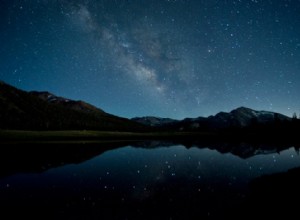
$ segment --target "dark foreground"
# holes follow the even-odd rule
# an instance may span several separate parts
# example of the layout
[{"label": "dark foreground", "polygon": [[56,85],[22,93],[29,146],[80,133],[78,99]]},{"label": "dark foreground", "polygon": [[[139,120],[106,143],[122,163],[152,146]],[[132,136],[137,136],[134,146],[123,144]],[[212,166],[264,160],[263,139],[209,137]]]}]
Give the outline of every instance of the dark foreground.
[{"label": "dark foreground", "polygon": [[298,207],[299,190],[300,160],[298,153],[300,148],[286,144],[258,144],[190,141],[175,140],[153,141],[141,141],[127,140],[126,142],[114,141],[88,142],[83,141],[63,143],[32,143],[25,145],[21,143],[2,143],[0,149],[0,203],[3,216],[7,213],[13,220],[22,213],[23,218],[40,219],[223,219],[228,217],[237,219],[249,217],[257,218],[262,216],[269,217],[274,217],[280,214],[290,218]]},{"label": "dark foreground", "polygon": [[78,130],[47,131],[10,130],[0,130],[0,140],[2,143],[21,142],[59,142],[68,141],[66,142],[75,141],[93,141],[97,142],[106,141],[134,141],[141,140],[139,141],[148,140],[167,140],[183,142],[190,142],[192,143],[200,141],[212,142],[230,142],[239,143],[243,142],[254,143],[260,143],[287,144],[300,146],[299,141],[295,131],[291,133],[278,133],[270,131],[264,131],[254,132],[239,130],[235,130],[191,132],[167,131],[143,132],[131,132],[109,131]]}]

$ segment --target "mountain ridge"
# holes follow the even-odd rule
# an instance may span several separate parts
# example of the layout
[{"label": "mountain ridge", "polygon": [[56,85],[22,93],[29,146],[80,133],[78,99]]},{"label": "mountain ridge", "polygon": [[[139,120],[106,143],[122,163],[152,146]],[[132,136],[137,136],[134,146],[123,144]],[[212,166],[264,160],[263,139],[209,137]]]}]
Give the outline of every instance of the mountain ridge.
[{"label": "mountain ridge", "polygon": [[33,130],[82,130],[86,129],[93,130],[118,131],[126,131],[145,130],[145,126],[142,125],[125,118],[123,118],[109,114],[98,108],[82,101],[76,101],[56,96],[48,92],[27,92],[16,88],[2,81],[0,83],[0,129]]},{"label": "mountain ridge", "polygon": [[173,124],[180,123],[188,123],[193,124],[194,127],[200,127],[199,123],[209,123],[215,126],[220,128],[229,126],[244,127],[249,126],[250,124],[255,122],[254,119],[258,123],[264,123],[274,119],[285,120],[291,120],[291,118],[285,115],[276,112],[266,111],[265,110],[259,111],[246,107],[242,106],[227,112],[220,112],[216,114],[205,117],[200,116],[196,118],[185,118],[181,120],[176,120],[168,118],[164,118],[151,116],[139,117],[132,118],[131,120],[147,125],[154,127],[156,126],[160,127]]},{"label": "mountain ridge", "polygon": [[206,117],[201,116],[196,118],[185,118],[181,120],[175,120],[168,118],[164,118],[148,116],[144,117],[137,117],[130,119],[132,120],[152,127],[174,129],[184,131],[189,130],[210,129],[223,129],[235,127],[236,128],[242,128],[250,126],[254,124],[264,124],[278,120],[281,121],[290,121],[291,118],[282,114],[274,112],[268,111],[259,111],[249,108],[241,106],[228,112],[220,112],[214,115]]},{"label": "mountain ridge", "polygon": [[70,109],[80,111],[87,113],[102,114],[110,114],[108,113],[107,113],[103,110],[92,105],[81,100],[74,100],[58,96],[55,95],[47,91],[40,91],[42,92],[36,91],[30,91],[29,94],[31,94],[49,103],[54,104],[62,105],[67,108]]},{"label": "mountain ridge", "polygon": [[[180,120],[150,116],[144,117],[137,117],[130,119],[120,117],[107,113],[103,110],[81,100],[74,100],[58,96],[46,91],[35,91],[27,92],[16,88],[0,80],[0,129],[33,130],[92,130],[115,131],[132,131],[137,132],[152,131],[181,131],[185,132],[198,131],[217,131],[227,129],[242,129],[250,127],[255,128],[259,125],[272,125],[276,124],[282,128],[283,123],[292,121],[292,118],[279,113],[267,111],[259,111],[244,107],[239,107],[229,112],[221,112],[207,117],[187,118]],[[276,122],[282,122],[280,125]]]}]

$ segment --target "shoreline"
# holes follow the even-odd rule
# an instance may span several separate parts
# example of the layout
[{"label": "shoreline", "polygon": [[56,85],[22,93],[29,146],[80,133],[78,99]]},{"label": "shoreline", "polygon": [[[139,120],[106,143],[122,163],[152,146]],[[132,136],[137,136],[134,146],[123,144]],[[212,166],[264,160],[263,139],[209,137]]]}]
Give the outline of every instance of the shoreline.
[{"label": "shoreline", "polygon": [[176,132],[172,131],[168,132],[131,132],[109,131],[78,130],[47,131],[12,130],[0,130],[0,143],[23,142],[23,143],[28,142],[67,142],[71,143],[82,142],[117,142],[163,140],[191,142],[199,141],[208,142],[243,142],[264,143],[262,142],[271,143],[291,143],[299,146],[300,140],[292,134],[288,135],[268,132],[261,133],[235,132]]}]

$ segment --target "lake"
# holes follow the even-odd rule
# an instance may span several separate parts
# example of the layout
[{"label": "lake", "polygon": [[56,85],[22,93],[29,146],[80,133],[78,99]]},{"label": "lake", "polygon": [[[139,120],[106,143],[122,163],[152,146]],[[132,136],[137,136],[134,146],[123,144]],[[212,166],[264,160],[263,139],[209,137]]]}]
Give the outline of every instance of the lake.
[{"label": "lake", "polygon": [[257,184],[251,187],[256,180],[271,174],[286,172],[293,168],[300,167],[299,148],[292,146],[254,144],[202,143],[184,145],[180,143],[151,141],[132,143],[100,143],[46,144],[32,144],[30,148],[20,144],[1,144],[0,193],[0,203],[2,211],[13,209],[17,212],[8,211],[10,216],[19,214],[17,210],[22,210],[22,217],[58,219],[194,219],[236,217],[240,216],[241,210],[248,211],[255,208],[257,197],[253,197]]}]

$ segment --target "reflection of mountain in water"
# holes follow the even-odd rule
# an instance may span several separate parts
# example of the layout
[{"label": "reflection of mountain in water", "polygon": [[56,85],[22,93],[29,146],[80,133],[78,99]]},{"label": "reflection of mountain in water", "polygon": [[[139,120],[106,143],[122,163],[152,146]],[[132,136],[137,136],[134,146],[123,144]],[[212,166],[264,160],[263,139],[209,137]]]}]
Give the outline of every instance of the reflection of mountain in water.
[{"label": "reflection of mountain in water", "polygon": [[[286,150],[278,158],[279,164],[269,164],[260,169],[262,162],[266,164],[273,158],[274,154],[264,157],[259,157],[253,160],[244,160],[228,154],[233,153],[244,158],[260,154],[265,154],[282,151],[291,145],[219,143],[199,142],[151,141],[147,142],[107,143],[31,144],[29,148],[23,144],[9,144],[1,145],[0,158],[0,191],[0,203],[3,211],[27,207],[24,216],[36,217],[36,210],[49,214],[49,219],[174,219],[228,219],[243,219],[245,215],[253,217],[259,216],[263,208],[264,213],[276,216],[274,210],[282,212],[284,204],[294,205],[288,198],[297,194],[299,172],[291,179],[285,174],[263,177],[256,180],[252,180],[262,175],[286,170],[292,167],[299,166],[299,157],[291,164],[284,166],[292,151]],[[70,166],[35,175],[19,175],[3,178],[5,176],[23,172],[42,172],[48,169],[74,163],[82,163],[77,166]],[[248,187],[249,181],[253,181],[252,188]],[[272,205],[272,211],[267,209],[268,205]],[[249,165],[254,168],[248,170]],[[190,149],[185,150],[183,145]],[[132,146],[118,149],[123,146]]]},{"label": "reflection of mountain in water", "polygon": [[98,144],[91,143],[87,144],[83,143],[72,144],[52,143],[14,144],[1,144],[0,155],[0,177],[11,175],[16,173],[31,172],[42,172],[47,170],[51,168],[62,166],[68,164],[77,164],[83,162],[103,153],[103,152],[123,146],[125,144],[117,143],[109,143],[104,143]]},{"label": "reflection of mountain in water", "polygon": [[[291,145],[258,144],[242,143],[215,143],[195,141],[195,142],[155,141],[140,141],[136,142],[123,142],[89,143],[45,143],[31,144],[30,146],[22,144],[1,144],[0,155],[0,177],[3,177],[18,173],[35,172],[42,172],[55,167],[63,166],[69,164],[77,164],[88,160],[110,150],[126,146],[130,146],[140,148],[149,148],[170,147],[176,145],[182,145],[187,148],[196,147],[202,149],[209,148],[207,149],[216,150],[223,154],[230,153],[244,159],[257,155],[264,154],[279,153],[282,151],[291,147]],[[294,149],[299,152],[299,146]]]},{"label": "reflection of mountain in water", "polygon": [[252,157],[256,155],[278,153],[289,148],[293,146],[298,153],[299,151],[299,146],[294,145],[290,144],[277,144],[271,143],[273,144],[264,143],[266,144],[256,143],[234,143],[212,142],[190,141],[183,141],[179,142],[171,141],[147,141],[149,142],[143,141],[145,142],[138,142],[132,145],[135,147],[150,148],[165,147],[169,147],[175,145],[182,145],[187,148],[196,147],[202,149],[209,148],[207,149],[216,150],[223,154],[230,153],[244,159]]}]

